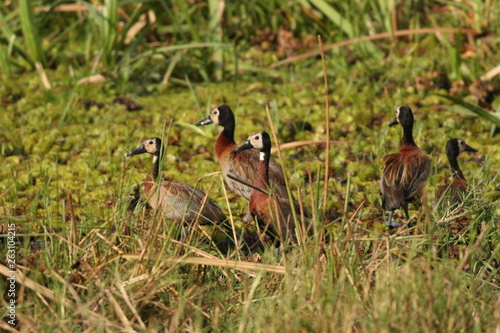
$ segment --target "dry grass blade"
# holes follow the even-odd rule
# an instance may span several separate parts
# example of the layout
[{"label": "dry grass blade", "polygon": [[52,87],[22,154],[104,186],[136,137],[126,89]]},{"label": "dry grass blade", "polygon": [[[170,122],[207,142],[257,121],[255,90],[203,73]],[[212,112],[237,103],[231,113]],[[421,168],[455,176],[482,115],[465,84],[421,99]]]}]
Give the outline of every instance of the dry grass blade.
[{"label": "dry grass blade", "polygon": [[222,173],[219,173],[219,177],[221,182],[224,195],[225,202],[228,209],[229,216],[229,220],[231,225],[231,229],[233,236],[235,244],[235,251],[238,257],[238,259],[240,259],[240,255],[238,250],[237,252],[236,249],[239,249],[240,244],[239,240],[237,236],[236,227],[233,216],[229,199],[224,179]]},{"label": "dry grass blade", "polygon": [[499,65],[495,67],[482,76],[481,75],[481,80],[485,81],[486,80],[490,80],[497,75],[500,74],[500,65]]},{"label": "dry grass blade", "polygon": [[0,328],[3,330],[10,332],[20,332],[12,326],[3,321],[0,321]]},{"label": "dry grass blade", "polygon": [[95,74],[97,75],[94,75],[80,79],[77,83],[77,85],[81,85],[91,83],[101,83],[106,81],[107,80],[104,76],[100,74]]},{"label": "dry grass blade", "polygon": [[87,8],[82,4],[62,4],[56,6],[52,8],[49,6],[37,6],[32,9],[36,12],[42,11],[45,12],[77,12],[79,13],[87,11]]},{"label": "dry grass blade", "polygon": [[481,229],[481,231],[474,244],[466,250],[465,254],[462,259],[457,269],[460,270],[458,271],[463,270],[467,263],[469,259],[470,255],[476,251],[486,235],[488,230],[489,230],[489,226],[483,223]]},{"label": "dry grass blade", "polygon": [[[413,35],[424,34],[447,33],[455,33],[478,35],[477,31],[472,29],[450,28],[424,28],[420,29],[401,30],[391,33],[383,33],[372,36],[368,36],[356,38],[349,40],[328,45],[323,48],[323,53],[337,47],[341,47],[363,42],[381,39]],[[287,64],[297,61],[317,56],[321,54],[322,50],[317,50],[309,52],[300,55],[287,58],[281,61],[279,61],[267,67],[267,68],[272,69]]]},{"label": "dry grass blade", "polygon": [[[268,121],[276,148],[278,153],[279,158],[282,168],[286,187],[289,201],[292,206],[294,201],[286,171],[284,160],[281,150],[278,138],[276,131],[268,105],[267,104],[265,108],[268,120]],[[297,213],[291,205],[291,210],[293,217],[293,219],[297,224],[298,220]]]},{"label": "dry grass blade", "polygon": [[125,302],[133,314],[135,318],[141,327],[141,328],[146,329],[146,327],[139,314],[136,308],[132,303],[124,287],[124,283],[120,282],[121,283],[117,283],[117,287],[121,294]]},{"label": "dry grass blade", "polygon": [[248,182],[235,175],[229,173],[227,176],[232,179],[241,183],[251,188],[261,192],[268,195],[271,195],[271,193]]},{"label": "dry grass blade", "polygon": [[135,332],[135,331],[132,326],[132,325],[128,319],[120,305],[116,299],[109,290],[105,289],[105,294],[112,305],[114,309],[120,320],[125,327],[124,331],[127,332]]},{"label": "dry grass blade", "polygon": [[[322,145],[326,144],[326,140],[304,140],[302,141],[297,141],[286,143],[285,143],[279,146],[280,150],[290,149],[300,147],[312,145]],[[328,140],[329,145],[344,145],[353,143],[355,141],[346,141]],[[274,147],[271,150],[272,154],[278,151],[278,148]]]},{"label": "dry grass blade", "polygon": [[[225,259],[211,258],[187,257],[167,255],[160,255],[152,254],[147,258],[154,260],[162,259],[177,264],[188,264],[203,265],[244,270],[250,270],[284,275],[286,272],[285,266],[273,265],[241,261],[223,260]],[[129,253],[128,254],[124,254],[113,257],[110,261],[122,258],[128,260],[140,260],[141,254]]]},{"label": "dry grass blade", "polygon": [[329,99],[328,84],[327,71],[324,51],[321,36],[318,36],[318,42],[320,50],[322,62],[323,73],[325,93],[325,126],[326,130],[325,145],[325,158],[324,185],[323,202],[324,214],[326,214],[327,201],[328,197],[328,180],[330,175],[329,168],[330,170],[329,163],[330,137],[330,127],[329,104]]},{"label": "dry grass blade", "polygon": [[[72,301],[66,298],[62,298],[61,295],[57,295],[54,291],[28,278],[18,269],[16,272],[16,282],[34,291],[42,296],[51,300],[57,303],[62,303],[63,306],[73,310],[80,313],[85,316],[89,317],[89,319],[103,323],[110,328],[115,326],[103,316],[83,307],[79,307]],[[8,267],[0,264],[0,274],[6,276],[11,276],[12,274]]]},{"label": "dry grass blade", "polygon": [[41,63],[36,61],[35,66],[39,74],[45,89],[46,90],[51,90],[51,85],[49,81],[45,71]]},{"label": "dry grass blade", "polygon": [[15,184],[13,184],[10,186],[0,194],[0,200],[6,195],[14,188]]}]

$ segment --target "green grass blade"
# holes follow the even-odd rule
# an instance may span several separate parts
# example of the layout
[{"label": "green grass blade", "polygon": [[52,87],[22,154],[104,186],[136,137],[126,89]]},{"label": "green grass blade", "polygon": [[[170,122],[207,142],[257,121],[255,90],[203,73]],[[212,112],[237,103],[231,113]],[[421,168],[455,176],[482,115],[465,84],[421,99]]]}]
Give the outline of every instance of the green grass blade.
[{"label": "green grass blade", "polygon": [[318,8],[324,15],[328,17],[330,21],[339,27],[350,39],[355,37],[354,33],[354,29],[348,20],[344,17],[328,3],[323,0],[309,0],[312,4]]},{"label": "green grass blade", "polygon": [[500,127],[500,118],[499,118],[494,115],[490,113],[485,111],[477,106],[474,105],[466,102],[458,98],[452,96],[441,94],[434,94],[436,95],[447,99],[453,102],[454,103],[459,105],[472,112],[478,116],[494,124],[498,127]]},{"label": "green grass blade", "polygon": [[194,43],[190,44],[174,45],[166,46],[162,46],[155,49],[146,51],[130,59],[131,63],[139,60],[153,56],[156,54],[174,51],[183,50],[214,47],[215,48],[228,47],[232,47],[232,44],[226,43]]},{"label": "green grass blade", "polygon": [[9,64],[8,60],[7,51],[4,46],[0,45],[0,68],[1,72],[5,75],[9,75],[11,73]]},{"label": "green grass blade", "polygon": [[[350,23],[349,18],[344,16],[333,7],[329,3],[324,0],[308,0],[315,6],[334,24],[341,30],[351,39],[357,38],[353,25]],[[373,54],[380,54],[379,48],[376,48],[374,44],[370,42],[363,44],[369,52]]]},{"label": "green grass blade", "polygon": [[[224,1],[218,0],[209,0],[210,22],[209,20],[210,41],[221,43],[223,38],[223,33],[221,25],[222,16],[224,8]],[[223,48],[214,48],[212,55],[213,62],[214,68],[214,74],[217,81],[221,81],[223,76]]]},{"label": "green grass blade", "polygon": [[102,33],[103,33],[104,49],[104,60],[106,65],[110,69],[114,67],[114,46],[116,35],[117,29],[117,25],[118,13],[117,15],[118,1],[116,0],[105,0],[105,9],[103,13],[105,22],[104,23]]},{"label": "green grass blade", "polygon": [[29,50],[31,59],[35,62],[39,62],[43,67],[46,67],[46,62],[45,55],[42,49],[41,39],[38,34],[38,31],[34,23],[34,17],[31,2],[30,0],[20,0],[19,5],[21,21],[21,26],[27,49]]}]

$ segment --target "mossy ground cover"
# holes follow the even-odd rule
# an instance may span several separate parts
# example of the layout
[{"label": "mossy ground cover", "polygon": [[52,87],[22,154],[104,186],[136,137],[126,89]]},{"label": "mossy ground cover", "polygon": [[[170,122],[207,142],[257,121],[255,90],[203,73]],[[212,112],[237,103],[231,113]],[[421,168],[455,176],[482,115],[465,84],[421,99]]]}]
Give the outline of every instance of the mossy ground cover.
[{"label": "mossy ground cover", "polygon": [[[46,91],[36,71],[2,77],[0,124],[0,216],[3,226],[16,224],[17,298],[17,329],[29,331],[180,331],[265,332],[326,331],[493,332],[499,325],[499,174],[500,156],[498,132],[491,124],[436,94],[448,94],[498,113],[499,99],[486,102],[472,88],[474,80],[499,63],[500,59],[492,47],[499,39],[477,41],[474,55],[461,58],[459,68],[449,64],[455,50],[433,34],[423,38],[386,41],[376,46],[385,52],[371,56],[364,46],[337,48],[325,54],[330,118],[326,123],[325,92],[322,61],[318,56],[273,69],[266,68],[281,56],[261,44],[238,52],[239,66],[226,64],[222,82],[205,82],[189,72],[166,85],[156,82],[164,73],[146,70],[125,80],[111,76],[103,83],[77,84],[89,69],[65,62],[45,71],[53,87]],[[236,116],[236,140],[241,144],[254,130],[272,130],[265,111],[268,106],[280,144],[309,140],[324,141],[327,125],[334,143],[327,152],[323,143],[283,149],[284,165],[294,194],[314,215],[314,234],[298,246],[277,254],[271,245],[258,253],[218,252],[209,237],[219,240],[251,232],[256,228],[243,222],[248,202],[225,190],[212,147],[220,129],[214,125],[198,128],[193,124],[222,102],[231,106]],[[141,203],[132,203],[131,195],[143,195],[143,181],[151,163],[150,156],[125,157],[151,135],[162,137],[167,145],[162,168],[163,177],[199,186],[233,219],[223,230],[189,229],[185,244],[178,243],[180,226],[168,222]],[[432,169],[425,193],[431,208],[426,217],[423,207],[411,207],[410,214],[417,227],[386,230],[379,191],[383,155],[398,151],[403,130],[388,127],[397,105],[408,104],[415,111],[415,142],[432,158]],[[432,207],[436,187],[444,183],[450,173],[444,150],[448,138],[459,137],[480,152],[460,155],[459,162],[471,186],[462,208]],[[143,107],[132,112],[114,99],[125,95]],[[323,203],[326,153],[329,157],[326,207]],[[195,58],[189,53],[179,59],[181,68]],[[2,329],[14,329],[3,316]],[[306,122],[310,124],[309,130],[296,130]]]}]

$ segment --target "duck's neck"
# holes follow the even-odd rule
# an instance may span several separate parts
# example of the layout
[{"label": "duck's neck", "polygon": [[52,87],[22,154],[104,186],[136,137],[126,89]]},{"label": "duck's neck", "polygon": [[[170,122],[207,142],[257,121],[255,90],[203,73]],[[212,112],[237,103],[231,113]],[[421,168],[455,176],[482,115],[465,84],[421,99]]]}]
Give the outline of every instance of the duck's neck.
[{"label": "duck's neck", "polygon": [[150,195],[149,194],[154,183],[157,181],[159,172],[159,156],[155,155],[153,155],[153,161],[151,169],[149,174],[147,175],[145,183],[146,191],[146,195]]},{"label": "duck's neck", "polygon": [[414,141],[412,131],[413,124],[409,124],[408,126],[404,126],[403,129],[403,133],[402,146],[415,146],[416,148],[416,144]]},{"label": "duck's neck", "polygon": [[214,149],[217,156],[219,158],[228,146],[236,145],[236,143],[234,139],[235,123],[234,119],[230,119],[224,126],[222,131],[221,133],[216,140]]},{"label": "duck's neck", "polygon": [[270,153],[270,149],[266,149],[266,150],[260,152],[258,170],[258,175],[255,179],[255,183],[254,184],[256,187],[261,188],[267,191],[270,188],[269,183],[269,171]]},{"label": "duck's neck", "polygon": [[460,168],[458,163],[457,156],[453,155],[447,155],[452,172],[452,176],[453,178],[457,178],[462,180],[465,181],[465,178]]}]

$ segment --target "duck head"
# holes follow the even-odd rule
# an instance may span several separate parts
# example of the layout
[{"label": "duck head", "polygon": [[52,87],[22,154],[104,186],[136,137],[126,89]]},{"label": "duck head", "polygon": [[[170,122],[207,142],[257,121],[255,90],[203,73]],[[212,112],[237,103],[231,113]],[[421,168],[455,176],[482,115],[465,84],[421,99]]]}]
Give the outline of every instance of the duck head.
[{"label": "duck head", "polygon": [[215,124],[223,126],[232,120],[234,123],[234,115],[232,111],[228,105],[223,104],[217,107],[213,110],[210,113],[206,118],[199,121],[194,124],[197,126],[202,126],[210,124]]},{"label": "duck head", "polygon": [[389,127],[396,126],[394,125],[400,124],[404,127],[411,127],[413,124],[414,119],[413,114],[411,108],[405,105],[396,108],[394,120],[390,123],[389,122]]},{"label": "duck head", "polygon": [[148,153],[155,156],[159,156],[162,148],[162,142],[160,138],[156,137],[153,137],[146,139],[141,146],[134,150],[128,153],[127,156],[128,157],[135,155],[146,153]]},{"label": "duck head", "polygon": [[449,140],[446,146],[446,154],[449,156],[453,156],[457,157],[460,153],[465,152],[478,152],[478,150],[468,145],[464,140],[458,138],[454,138]]},{"label": "duck head", "polygon": [[261,151],[268,150],[270,149],[271,145],[271,141],[270,137],[268,133],[264,131],[259,131],[250,135],[244,144],[234,150],[237,153],[244,150],[255,148]]}]

